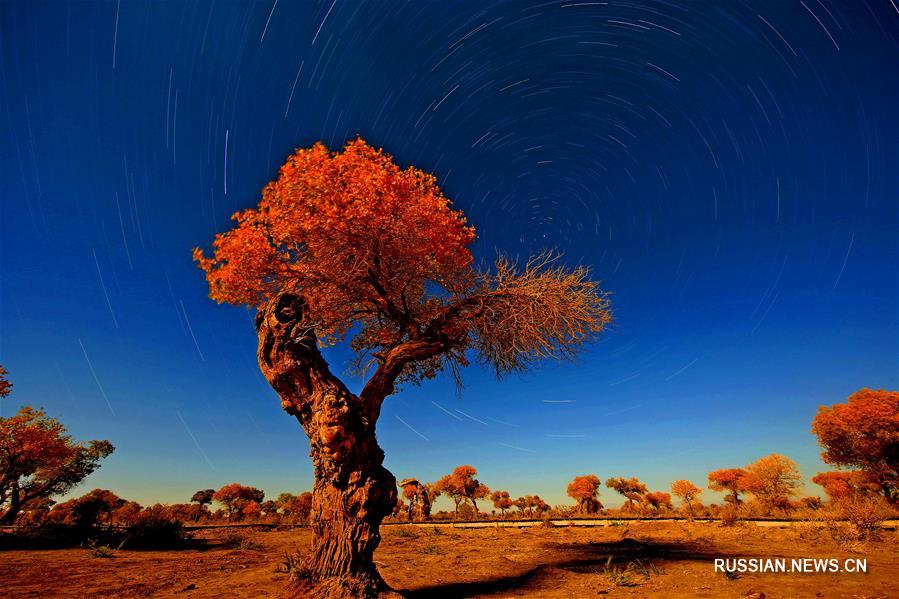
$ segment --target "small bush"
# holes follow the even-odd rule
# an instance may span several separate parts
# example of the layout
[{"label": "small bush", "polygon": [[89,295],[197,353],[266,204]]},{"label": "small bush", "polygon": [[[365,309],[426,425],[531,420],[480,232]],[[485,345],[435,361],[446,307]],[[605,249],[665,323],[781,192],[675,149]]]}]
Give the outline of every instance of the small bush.
[{"label": "small bush", "polygon": [[122,545],[130,549],[161,548],[172,548],[183,544],[187,538],[182,522],[170,519],[156,513],[145,511],[138,516],[135,521],[124,528],[124,534]]},{"label": "small bush", "polygon": [[395,526],[397,536],[405,538],[418,538],[419,534],[415,527],[411,526]]},{"label": "small bush", "polygon": [[612,556],[609,556],[603,568],[603,574],[606,575],[611,583],[617,586],[635,586],[635,583],[631,580],[629,572],[629,566],[624,567],[614,564]]},{"label": "small bush", "polygon": [[853,540],[864,541],[874,541],[879,540],[882,523],[892,515],[884,500],[879,497],[856,496],[842,500],[837,507],[839,516],[845,519],[848,525],[850,535]]},{"label": "small bush", "polygon": [[721,526],[734,526],[739,520],[739,509],[735,506],[729,504],[720,508],[719,513],[719,517]]},{"label": "small bush", "polygon": [[90,548],[91,552],[91,556],[94,558],[106,558],[106,559],[114,557],[114,550],[106,545],[101,545],[91,544]]},{"label": "small bush", "polygon": [[299,552],[293,553],[285,553],[285,557],[277,566],[276,571],[290,575],[294,575],[302,570],[302,559]]}]

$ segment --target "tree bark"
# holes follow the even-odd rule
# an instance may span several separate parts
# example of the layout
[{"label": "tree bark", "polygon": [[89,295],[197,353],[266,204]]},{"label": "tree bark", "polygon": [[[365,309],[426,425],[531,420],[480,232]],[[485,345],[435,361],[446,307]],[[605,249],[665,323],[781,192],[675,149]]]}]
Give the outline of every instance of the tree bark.
[{"label": "tree bark", "polygon": [[333,599],[395,596],[377,572],[373,560],[374,552],[380,542],[379,525],[395,506],[397,494],[395,477],[382,466],[384,455],[375,437],[375,422],[383,396],[377,399],[377,408],[351,393],[341,381],[331,373],[319,350],[314,332],[303,320],[303,299],[296,295],[282,292],[259,310],[256,320],[259,343],[257,355],[261,371],[281,398],[282,409],[297,418],[310,440],[315,476],[310,522],[313,532],[312,550],[294,576],[291,591],[296,596]]},{"label": "tree bark", "polygon": [[9,497],[10,505],[8,509],[0,515],[0,524],[5,525],[10,525],[14,523],[22,507],[20,491],[17,482],[14,482],[10,491]]}]

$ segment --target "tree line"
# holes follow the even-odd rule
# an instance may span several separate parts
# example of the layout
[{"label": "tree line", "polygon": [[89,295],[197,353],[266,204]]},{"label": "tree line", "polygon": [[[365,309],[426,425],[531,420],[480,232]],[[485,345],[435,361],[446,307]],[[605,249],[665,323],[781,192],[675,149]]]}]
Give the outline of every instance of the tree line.
[{"label": "tree line", "polygon": [[[551,506],[536,494],[513,497],[507,490],[492,490],[477,478],[477,468],[463,464],[431,484],[410,477],[397,482],[400,491],[391,518],[399,520],[461,519],[590,515],[625,515],[648,516],[681,514],[689,517],[788,516],[794,511],[863,500],[874,501],[896,510],[899,496],[899,393],[865,388],[851,395],[846,402],[820,408],[810,427],[822,448],[822,460],[840,469],[816,473],[810,480],[822,488],[827,500],[814,496],[798,497],[804,482],[796,462],[780,454],[767,455],[746,466],[717,469],[708,473],[706,488],[723,494],[723,504],[702,504],[703,488],[686,479],[674,480],[667,491],[652,491],[636,477],[610,477],[603,484],[625,500],[618,510],[606,509],[600,500],[602,481],[596,474],[575,476],[565,489],[575,506]],[[134,524],[142,518],[163,518],[181,522],[308,522],[313,508],[312,492],[286,493],[267,500],[262,489],[237,483],[196,491],[188,502],[144,507],[104,489],[95,489],[84,495],[58,504],[53,498],[67,493],[91,474],[115,448],[107,440],[74,441],[60,422],[50,417],[43,410],[24,405],[15,415],[0,419],[0,524],[35,525],[46,522],[78,526]],[[442,496],[452,501],[454,511],[431,513],[436,499]],[[12,386],[0,365],[0,399],[9,396]],[[489,503],[493,509],[489,512],[482,509]]]}]

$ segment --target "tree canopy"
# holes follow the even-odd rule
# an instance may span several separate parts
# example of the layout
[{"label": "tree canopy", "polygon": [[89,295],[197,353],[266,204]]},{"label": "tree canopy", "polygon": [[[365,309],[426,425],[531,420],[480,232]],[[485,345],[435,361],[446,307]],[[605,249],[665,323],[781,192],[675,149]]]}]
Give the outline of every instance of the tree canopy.
[{"label": "tree canopy", "polygon": [[457,512],[461,503],[465,501],[470,501],[473,507],[477,508],[476,501],[488,496],[490,492],[489,488],[474,477],[477,475],[477,469],[469,465],[462,465],[455,468],[452,473],[445,476],[438,480],[433,486],[436,492],[449,496],[454,501]]},{"label": "tree canopy", "polygon": [[747,466],[746,471],[749,475],[744,480],[744,487],[757,498],[764,503],[771,506],[785,506],[798,491],[802,483],[802,478],[797,464],[788,457],[778,454],[770,454]]},{"label": "tree canopy", "polygon": [[0,399],[7,397],[11,391],[12,385],[6,377],[8,373],[6,369],[0,364]]},{"label": "tree canopy", "polygon": [[396,380],[429,378],[447,366],[455,368],[467,364],[466,351],[473,350],[499,374],[523,369],[537,359],[569,357],[589,337],[602,331],[611,319],[608,301],[584,267],[564,268],[554,253],[543,253],[521,266],[501,256],[491,269],[474,267],[470,246],[476,231],[441,192],[434,176],[413,167],[400,169],[388,154],[358,139],[348,143],[342,152],[329,152],[322,143],[295,152],[280,169],[278,179],[265,186],[259,206],[235,214],[236,228],[216,236],[210,258],[197,248],[193,256],[206,274],[213,300],[256,307],[287,291],[303,298],[303,324],[316,332],[320,342],[333,344],[353,332],[352,346],[358,353],[360,370],[373,363],[378,368],[363,394],[389,395]]},{"label": "tree canopy", "polygon": [[96,439],[85,444],[74,441],[60,422],[50,417],[41,409],[23,407],[13,416],[0,419],[0,523],[11,523],[18,513],[30,503],[36,500],[66,493],[99,467],[102,459],[110,455],[115,449],[110,442]]},{"label": "tree canopy", "polygon": [[647,491],[647,486],[635,477],[627,479],[623,477],[608,478],[605,482],[605,486],[612,489],[626,498],[625,508],[633,508],[636,503],[642,502]]},{"label": "tree canopy", "polygon": [[214,499],[214,496],[216,492],[215,489],[202,489],[194,493],[189,501],[202,505],[211,504]]},{"label": "tree canopy", "polygon": [[750,475],[745,469],[739,468],[727,468],[713,471],[708,473],[708,486],[711,490],[729,493],[725,496],[725,500],[729,503],[737,504],[741,503],[740,494],[748,491]]},{"label": "tree canopy", "polygon": [[213,500],[218,502],[224,505],[230,519],[235,514],[253,513],[258,510],[260,504],[264,498],[264,491],[254,487],[242,485],[238,483],[233,483],[222,486],[213,496]]},{"label": "tree canopy", "polygon": [[869,473],[862,471],[830,471],[817,474],[810,480],[814,483],[820,485],[831,500],[841,500],[861,495],[867,495],[881,492],[877,482]]},{"label": "tree canopy", "polygon": [[602,507],[597,498],[598,492],[601,482],[597,475],[590,475],[576,476],[567,486],[566,491],[568,496],[576,500],[580,511],[591,513],[596,511]]},{"label": "tree canopy", "polygon": [[675,496],[681,498],[684,503],[688,506],[702,494],[702,490],[690,481],[685,479],[680,479],[673,482],[671,486],[672,492]]},{"label": "tree canopy", "polygon": [[822,457],[825,462],[838,466],[857,468],[869,474],[880,485],[885,498],[895,503],[899,489],[899,392],[863,388],[850,396],[846,402],[820,408],[812,424],[812,431],[817,437],[824,450]]}]

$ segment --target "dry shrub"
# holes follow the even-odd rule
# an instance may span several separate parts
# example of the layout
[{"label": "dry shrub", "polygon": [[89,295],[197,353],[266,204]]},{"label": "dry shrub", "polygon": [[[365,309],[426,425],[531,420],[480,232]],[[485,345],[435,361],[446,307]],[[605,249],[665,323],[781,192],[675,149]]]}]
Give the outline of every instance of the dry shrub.
[{"label": "dry shrub", "polygon": [[303,565],[303,561],[301,552],[297,551],[292,553],[288,552],[285,552],[285,557],[276,567],[275,571],[293,576],[296,573],[302,571]]},{"label": "dry shrub", "polygon": [[832,503],[822,509],[808,512],[806,521],[797,526],[800,538],[813,542],[830,541],[841,548],[856,553],[862,552],[864,543],[879,540],[883,521],[892,517],[892,511],[881,497],[860,495],[856,494]]},{"label": "dry shrub", "polygon": [[114,549],[106,545],[98,544],[94,542],[88,543],[88,547],[91,552],[91,556],[94,558],[106,558],[106,559],[114,557]]},{"label": "dry shrub", "polygon": [[396,526],[391,528],[395,531],[395,535],[404,538],[409,538],[414,539],[419,537],[419,530],[414,526]]},{"label": "dry shrub", "polygon": [[721,526],[733,526],[739,522],[740,518],[740,512],[739,508],[730,504],[728,504],[721,507],[718,511],[718,518],[719,516]]},{"label": "dry shrub", "polygon": [[854,495],[839,502],[837,506],[838,513],[846,522],[852,539],[860,541],[879,541],[881,528],[883,521],[891,517],[892,512],[881,497]]},{"label": "dry shrub", "polygon": [[149,509],[143,511],[133,522],[124,528],[124,537],[121,542],[123,546],[129,549],[163,549],[179,547],[187,541],[188,536],[183,526],[182,522],[168,518],[163,514]]},{"label": "dry shrub", "polygon": [[800,539],[815,543],[820,543],[831,530],[833,526],[838,525],[835,521],[832,510],[829,505],[827,508],[812,510],[802,510],[797,513],[797,521],[792,529]]}]

